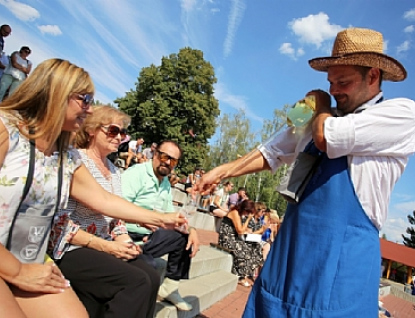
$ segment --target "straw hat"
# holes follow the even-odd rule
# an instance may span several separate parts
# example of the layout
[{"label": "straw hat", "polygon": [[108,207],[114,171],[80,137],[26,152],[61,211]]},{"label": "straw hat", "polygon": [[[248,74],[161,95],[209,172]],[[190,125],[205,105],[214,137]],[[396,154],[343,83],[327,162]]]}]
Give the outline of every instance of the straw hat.
[{"label": "straw hat", "polygon": [[401,81],[405,79],[408,74],[402,64],[393,58],[383,53],[383,38],[382,34],[374,30],[359,28],[349,28],[338,33],[333,46],[332,55],[329,57],[322,57],[309,60],[310,66],[316,70],[326,72],[330,66],[341,65],[352,65],[378,68],[383,71],[383,80],[396,81]]}]

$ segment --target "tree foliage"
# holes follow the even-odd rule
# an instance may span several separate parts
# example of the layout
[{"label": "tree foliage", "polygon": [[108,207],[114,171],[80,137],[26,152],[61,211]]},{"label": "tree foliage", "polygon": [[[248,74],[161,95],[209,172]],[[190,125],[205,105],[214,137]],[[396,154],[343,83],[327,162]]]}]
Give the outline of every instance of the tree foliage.
[{"label": "tree foliage", "polygon": [[[205,160],[203,166],[209,170],[221,164],[234,160],[248,152],[275,134],[279,133],[286,126],[286,108],[289,106],[285,106],[282,110],[275,109],[273,118],[269,120],[265,120],[261,131],[257,134],[253,133],[249,119],[247,119],[243,111],[233,115],[225,114],[217,120],[217,140],[209,147],[209,154]],[[265,171],[238,177],[233,179],[236,191],[238,187],[245,187],[251,200],[264,202],[269,208],[276,209],[280,215],[285,214],[286,202],[275,190],[280,181],[281,177],[285,175],[286,167],[282,166],[273,174],[268,171]]]},{"label": "tree foliage", "polygon": [[[404,245],[413,248],[415,248],[415,231],[414,227],[409,227],[406,229],[406,233],[410,236],[408,237],[402,235],[404,242],[403,240]],[[407,217],[410,224],[415,225],[415,211],[413,211],[411,216],[410,213]]]},{"label": "tree foliage", "polygon": [[210,63],[204,60],[202,51],[189,48],[183,48],[179,52],[162,58],[160,66],[151,65],[142,69],[139,75],[135,90],[128,91],[125,97],[120,98],[115,101],[121,110],[131,116],[130,134],[134,138],[143,137],[146,143],[157,142],[168,139],[176,141],[184,151],[178,169],[182,174],[187,174],[194,170],[195,166],[200,165],[206,156],[207,141],[215,132],[215,120],[220,114],[218,102],[214,97],[213,84],[217,81],[213,68]]}]

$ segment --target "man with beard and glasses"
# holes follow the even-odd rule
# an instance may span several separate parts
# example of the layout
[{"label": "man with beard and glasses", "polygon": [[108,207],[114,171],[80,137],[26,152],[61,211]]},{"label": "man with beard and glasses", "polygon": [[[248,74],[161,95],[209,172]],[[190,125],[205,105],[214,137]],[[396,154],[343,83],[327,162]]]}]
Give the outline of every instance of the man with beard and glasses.
[{"label": "man with beard and glasses", "polygon": [[[188,279],[191,258],[195,256],[199,248],[199,241],[195,228],[189,228],[187,234],[176,230],[168,230],[145,224],[136,224],[128,223],[127,228],[130,236],[137,242],[143,241],[142,250],[144,255],[148,255],[151,263],[154,259],[169,253],[165,278],[159,290],[159,296],[171,302],[180,310],[188,311],[192,309],[191,305],[182,299],[178,292],[179,279]],[[132,166],[123,173],[121,178],[123,198],[139,206],[167,213],[175,213],[172,200],[171,186],[169,180],[170,173],[177,165],[182,153],[181,149],[176,142],[168,140],[161,143],[155,149],[153,159],[141,164]]]},{"label": "man with beard and glasses", "polygon": [[243,318],[266,317],[285,317],[298,318],[378,317],[378,296],[381,259],[379,241],[379,231],[386,222],[390,197],[395,184],[404,171],[410,157],[415,151],[415,102],[406,98],[387,98],[380,87],[383,81],[403,81],[408,74],[401,63],[383,52],[384,44],[382,34],[374,30],[358,28],[349,28],[338,33],[334,43],[331,56],[316,58],[309,61],[311,68],[325,73],[329,84],[329,93],[335,98],[338,117],[332,114],[330,95],[320,90],[314,90],[307,94],[315,97],[315,112],[310,121],[303,129],[302,138],[296,134],[296,127],[291,126],[243,157],[215,168],[203,176],[198,185],[199,189],[206,191],[221,180],[263,170],[276,171],[282,164],[293,164],[297,172],[306,171],[296,169],[316,158],[315,169],[297,204],[290,202],[285,213],[284,220],[269,253],[266,261],[253,287],[244,312]]}]

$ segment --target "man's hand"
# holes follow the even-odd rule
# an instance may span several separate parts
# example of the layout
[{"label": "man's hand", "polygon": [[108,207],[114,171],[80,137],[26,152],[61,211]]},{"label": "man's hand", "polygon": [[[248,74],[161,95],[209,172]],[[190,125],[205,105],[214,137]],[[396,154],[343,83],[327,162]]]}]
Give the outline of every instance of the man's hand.
[{"label": "man's hand", "polygon": [[191,252],[190,257],[192,258],[196,255],[199,250],[199,241],[196,229],[192,227],[189,228],[188,242],[186,246],[186,250],[189,250],[191,247]]},{"label": "man's hand", "polygon": [[312,134],[314,142],[317,148],[321,151],[326,152],[327,150],[327,143],[324,134],[324,122],[328,117],[332,117],[331,108],[331,99],[329,94],[321,90],[314,90],[306,94],[308,96],[313,95],[316,99],[316,109],[315,113],[313,117],[312,128]]},{"label": "man's hand", "polygon": [[158,229],[160,228],[156,226],[151,224],[143,224],[142,226],[148,229],[153,232],[154,232]]},{"label": "man's hand", "polygon": [[187,220],[186,220],[184,215],[180,213],[164,213],[166,214],[162,214],[163,220],[163,224],[165,224],[161,227],[168,229],[174,229],[177,227],[178,227],[183,224],[187,223]]},{"label": "man's hand", "polygon": [[316,100],[316,113],[330,113],[331,115],[331,99],[330,95],[326,92],[318,89],[319,90],[313,90],[307,93],[306,96],[314,96]]},{"label": "man's hand", "polygon": [[65,279],[58,267],[52,262],[45,264],[22,264],[19,272],[17,276],[9,278],[6,280],[13,285],[24,291],[36,293],[46,293],[55,294],[64,292],[64,290],[70,287],[69,281]]},{"label": "man's hand", "polygon": [[194,186],[194,191],[204,195],[211,193],[221,181],[221,179],[218,172],[218,168],[216,168],[204,174]]}]

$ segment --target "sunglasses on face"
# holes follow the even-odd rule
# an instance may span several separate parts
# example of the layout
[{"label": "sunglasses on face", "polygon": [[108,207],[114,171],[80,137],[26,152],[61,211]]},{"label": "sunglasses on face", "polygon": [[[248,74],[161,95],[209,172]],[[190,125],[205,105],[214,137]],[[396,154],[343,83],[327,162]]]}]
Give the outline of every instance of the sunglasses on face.
[{"label": "sunglasses on face", "polygon": [[80,100],[82,101],[82,105],[77,104],[82,108],[82,109],[87,110],[91,105],[94,101],[93,95],[89,94],[85,94],[83,95],[79,94],[75,94],[76,99]]},{"label": "sunglasses on face", "polygon": [[171,156],[166,153],[159,151],[158,152],[160,161],[164,163],[170,160],[170,166],[173,167],[177,166],[179,159],[171,157]]},{"label": "sunglasses on face", "polygon": [[118,137],[116,136],[120,135],[122,140],[124,140],[127,136],[127,130],[116,125],[110,124],[112,125],[104,126],[100,126],[106,130],[104,131],[108,137],[113,138]]}]

